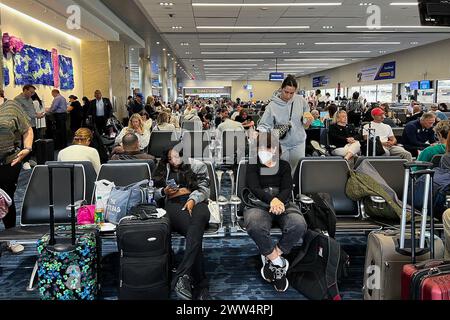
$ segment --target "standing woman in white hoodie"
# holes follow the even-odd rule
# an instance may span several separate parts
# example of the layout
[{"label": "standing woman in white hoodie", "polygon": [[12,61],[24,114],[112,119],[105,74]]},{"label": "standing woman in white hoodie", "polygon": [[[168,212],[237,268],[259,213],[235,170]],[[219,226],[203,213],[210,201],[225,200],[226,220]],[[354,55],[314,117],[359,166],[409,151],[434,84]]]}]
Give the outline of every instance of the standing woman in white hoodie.
[{"label": "standing woman in white hoodie", "polygon": [[272,99],[259,123],[258,131],[266,132],[270,132],[278,125],[283,125],[291,123],[291,129],[284,138],[280,140],[282,151],[281,159],[289,162],[291,167],[292,173],[294,173],[300,159],[305,157],[306,139],[306,133],[305,129],[308,129],[314,120],[313,116],[309,113],[310,109],[307,100],[301,96],[296,94],[298,87],[298,83],[293,75],[288,75],[286,79],[283,81],[281,89],[274,93]]}]

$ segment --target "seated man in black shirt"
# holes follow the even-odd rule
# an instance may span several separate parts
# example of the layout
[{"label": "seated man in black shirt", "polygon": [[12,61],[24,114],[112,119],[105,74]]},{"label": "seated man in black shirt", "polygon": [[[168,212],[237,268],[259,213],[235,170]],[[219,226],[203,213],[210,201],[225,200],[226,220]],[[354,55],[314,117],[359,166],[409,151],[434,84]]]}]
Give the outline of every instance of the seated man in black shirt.
[{"label": "seated man in black shirt", "polygon": [[239,115],[235,118],[235,121],[240,122],[243,126],[245,130],[247,130],[254,127],[255,125],[255,124],[251,117],[248,116],[248,114],[247,110],[243,109],[244,110],[241,110]]},{"label": "seated man in black shirt", "polygon": [[[272,283],[277,291],[282,292],[286,291],[289,285],[286,274],[290,264],[281,255],[288,254],[291,250],[305,234],[307,227],[305,220],[301,214],[298,206],[290,202],[293,185],[290,163],[280,160],[280,147],[278,141],[268,133],[260,133],[257,140],[258,156],[248,167],[246,176],[249,189],[255,197],[267,204],[267,206],[246,206],[244,213],[244,219],[247,232],[257,245],[262,256],[263,264],[261,275],[267,282]],[[282,232],[282,236],[278,244],[274,244],[269,234],[274,221],[280,225]]]},{"label": "seated man in black shirt", "polygon": [[402,142],[405,149],[411,153],[413,157],[418,157],[418,151],[426,148],[437,143],[437,139],[435,133],[433,129],[433,125],[435,124],[436,116],[434,113],[424,113],[422,117],[419,119],[408,123],[405,127],[402,138]]},{"label": "seated man in black shirt", "polygon": [[122,139],[122,143],[123,153],[116,153],[112,156],[111,160],[155,160],[155,157],[146,153],[140,152],[139,140],[137,136],[133,133],[127,133]]}]

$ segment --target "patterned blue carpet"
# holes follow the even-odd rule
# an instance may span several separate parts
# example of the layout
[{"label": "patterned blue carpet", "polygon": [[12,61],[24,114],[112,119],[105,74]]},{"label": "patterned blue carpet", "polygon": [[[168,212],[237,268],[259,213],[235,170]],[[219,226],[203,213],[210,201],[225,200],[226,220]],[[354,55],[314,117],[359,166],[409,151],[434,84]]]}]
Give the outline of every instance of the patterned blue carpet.
[{"label": "patterned blue carpet", "polygon": [[[213,298],[220,300],[304,300],[305,298],[293,288],[284,293],[277,293],[271,285],[266,283],[260,276],[261,260],[254,242],[248,237],[232,237],[228,236],[223,239],[204,239],[205,264],[207,275],[210,280],[210,291]],[[27,292],[26,288],[35,262],[37,253],[35,245],[26,245],[26,251],[20,255],[15,256],[5,251],[0,259],[0,300],[33,300],[39,298],[37,291]],[[362,286],[364,258],[366,243],[365,237],[355,236],[357,237],[341,237],[337,238],[351,258],[348,277],[343,280],[340,286],[342,296],[344,300],[362,300],[361,290]],[[109,240],[103,242],[103,260],[101,280],[102,288],[99,298],[105,300],[116,300],[118,283],[117,270],[118,256],[115,242]],[[20,214],[21,203],[31,171],[22,172],[15,198],[17,202],[18,214]],[[176,256],[175,260],[181,260],[184,246],[184,239],[174,239],[173,246]],[[230,187],[224,187],[224,193],[228,195]]]}]

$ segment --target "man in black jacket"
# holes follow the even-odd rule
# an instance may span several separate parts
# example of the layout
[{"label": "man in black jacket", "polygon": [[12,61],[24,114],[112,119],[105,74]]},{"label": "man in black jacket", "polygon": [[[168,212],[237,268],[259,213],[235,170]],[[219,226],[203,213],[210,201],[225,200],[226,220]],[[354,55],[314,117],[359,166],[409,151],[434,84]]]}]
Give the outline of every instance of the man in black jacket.
[{"label": "man in black jacket", "polygon": [[402,140],[405,149],[410,152],[414,157],[418,157],[418,150],[422,150],[428,147],[428,146],[436,144],[437,139],[433,130],[433,126],[435,123],[436,115],[433,113],[424,113],[420,119],[410,122],[406,125],[403,133]]},{"label": "man in black jacket", "polygon": [[106,125],[106,121],[113,115],[113,110],[111,102],[108,98],[103,98],[100,90],[95,90],[95,99],[91,101],[90,106],[90,113],[97,128],[99,133],[102,134],[104,130]]}]

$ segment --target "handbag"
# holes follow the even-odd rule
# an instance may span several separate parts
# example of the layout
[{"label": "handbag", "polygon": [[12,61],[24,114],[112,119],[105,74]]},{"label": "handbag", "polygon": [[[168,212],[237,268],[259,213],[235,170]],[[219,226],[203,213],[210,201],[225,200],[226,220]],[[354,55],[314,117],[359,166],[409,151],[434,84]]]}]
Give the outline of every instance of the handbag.
[{"label": "handbag", "polygon": [[114,224],[118,224],[121,219],[129,214],[131,208],[138,205],[138,204],[147,203],[147,186],[149,182],[147,179],[142,181],[125,187],[116,187],[112,189],[109,198],[107,202],[105,213],[105,219],[106,221]]},{"label": "handbag", "polygon": [[96,206],[94,205],[87,205],[80,207],[77,212],[77,224],[80,225],[94,224],[95,222],[95,210]]},{"label": "handbag", "polygon": [[12,201],[8,194],[4,191],[5,190],[0,189],[0,219],[2,219],[7,215],[9,211],[9,207],[12,205]]},{"label": "handbag", "polygon": [[274,122],[274,130],[273,128],[274,133],[278,136],[279,139],[283,139],[286,138],[287,135],[290,130],[291,130],[292,126],[291,119],[292,121],[293,108],[294,102],[292,102],[289,120],[290,121],[286,124],[275,124]]},{"label": "handbag", "polygon": [[[261,200],[254,195],[249,188],[244,188],[242,192],[242,198],[245,208],[249,208],[270,209],[270,204],[267,203]],[[276,197],[280,192],[279,188],[277,187],[266,187],[268,188],[264,188],[264,191]],[[286,208],[287,207],[289,203],[289,199],[285,204]]]}]

